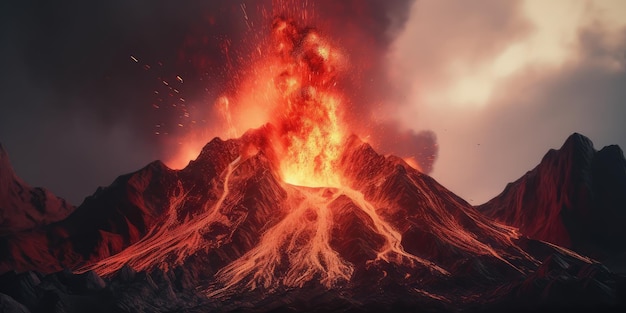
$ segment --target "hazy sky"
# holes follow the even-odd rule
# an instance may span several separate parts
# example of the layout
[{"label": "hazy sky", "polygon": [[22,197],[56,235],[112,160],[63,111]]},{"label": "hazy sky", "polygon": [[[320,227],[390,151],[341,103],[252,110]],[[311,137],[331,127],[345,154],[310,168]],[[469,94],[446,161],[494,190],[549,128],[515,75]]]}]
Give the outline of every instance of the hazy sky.
[{"label": "hazy sky", "polygon": [[[432,175],[445,186],[476,205],[498,194],[506,185],[534,167],[549,148],[558,148],[573,131],[589,136],[598,148],[610,144],[626,145],[626,1],[598,1],[400,0],[348,0],[341,2],[326,0],[316,2],[319,17],[332,21],[320,26],[337,30],[333,39],[345,45],[349,56],[370,67],[354,72],[352,117],[374,123],[386,138],[404,138],[399,145],[380,148],[385,152],[412,153],[405,143],[413,142],[414,152],[437,141],[439,150]],[[0,3],[0,141],[8,151],[16,172],[31,185],[43,186],[77,204],[99,186],[109,185],[118,175],[137,170],[153,160],[169,158],[180,149],[179,140],[191,132],[207,140],[222,126],[213,106],[214,100],[245,74],[246,57],[253,39],[261,22],[259,7],[269,6],[272,1],[189,1],[184,4],[165,0],[116,0],[97,2],[70,0],[57,3],[41,0],[20,1],[10,0]]]},{"label": "hazy sky", "polygon": [[482,203],[501,192],[507,182],[515,180],[536,165],[549,148],[559,148],[570,133],[579,132],[589,137],[597,149],[610,144],[626,145],[626,1],[527,0],[523,1],[478,0],[470,1],[435,1],[423,0],[414,3],[405,29],[394,42],[389,61],[394,81],[404,91],[402,105],[396,113],[408,128],[432,130],[436,133],[439,145],[439,155],[432,174],[442,184],[474,204]]}]

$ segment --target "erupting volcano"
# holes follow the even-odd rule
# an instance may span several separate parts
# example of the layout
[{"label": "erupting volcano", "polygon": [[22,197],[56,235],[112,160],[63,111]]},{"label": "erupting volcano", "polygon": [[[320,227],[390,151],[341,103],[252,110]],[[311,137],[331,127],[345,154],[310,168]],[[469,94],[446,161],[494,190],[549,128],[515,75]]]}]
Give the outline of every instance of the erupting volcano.
[{"label": "erupting volcano", "polygon": [[[413,184],[423,180],[419,173],[400,160],[382,159],[391,172],[383,175],[384,168],[372,168],[358,176],[352,176],[371,166],[359,150],[366,146],[355,137],[348,139],[343,128],[340,112],[342,96],[334,89],[342,57],[316,30],[308,28],[300,28],[292,21],[278,18],[273,21],[272,33],[275,53],[272,57],[277,74],[273,79],[276,97],[276,105],[271,123],[230,142],[235,148],[229,155],[219,157],[225,166],[216,172],[216,181],[211,181],[214,201],[203,201],[203,205],[186,208],[192,189],[201,189],[208,186],[196,185],[190,187],[183,181],[179,181],[162,220],[156,223],[142,239],[117,254],[84,267],[80,271],[93,270],[100,275],[111,275],[127,264],[136,270],[164,269],[184,264],[187,258],[201,251],[206,253],[232,243],[250,211],[262,203],[274,217],[268,220],[258,217],[262,236],[248,251],[216,272],[218,289],[208,288],[212,295],[261,287],[270,290],[282,287],[301,287],[313,280],[329,288],[349,283],[357,266],[366,267],[380,262],[406,267],[408,277],[420,269],[442,277],[450,275],[449,270],[434,261],[406,251],[402,233],[412,226],[397,221],[395,225],[388,217],[404,208],[386,195],[376,201],[368,188],[385,183],[388,175],[394,175],[392,169],[408,171],[406,179]],[[523,265],[515,265],[507,259],[511,253],[531,264],[535,261],[511,243],[518,236],[513,229],[484,221],[468,210],[467,205],[455,212],[448,212],[435,203],[422,199],[432,209],[423,211],[419,219],[431,219],[441,225],[424,225],[432,236],[442,239],[442,243],[478,256],[488,256],[499,260],[516,271],[522,271]],[[338,236],[337,232],[352,225],[342,225],[340,216],[351,213],[366,234],[376,241],[358,249],[362,255],[355,259],[337,246],[342,242],[351,242],[357,234],[349,232]],[[241,201],[250,201],[241,194],[256,176],[259,167],[271,177],[271,196],[250,207]],[[459,224],[456,215],[462,215],[473,228],[467,229]],[[484,242],[484,238],[495,241],[495,248]],[[181,219],[180,213],[188,211],[187,216]],[[355,164],[360,164],[361,169],[353,168]],[[414,226],[424,222],[413,221]],[[201,157],[193,163],[202,162]]]},{"label": "erupting volcano", "polygon": [[[589,301],[594,305],[615,305],[614,287],[622,282],[595,261],[554,245],[525,238],[516,229],[492,220],[399,157],[381,155],[351,132],[343,116],[347,99],[338,87],[338,77],[348,71],[349,59],[322,32],[285,18],[273,19],[270,44],[258,52],[266,57],[255,63],[268,81],[261,93],[225,95],[218,101],[228,125],[234,120],[229,103],[246,98],[263,98],[262,103],[271,103],[267,123],[230,140],[213,139],[189,165],[176,171],[157,161],[136,172],[118,178],[114,184],[89,197],[69,218],[33,230],[6,235],[2,243],[4,257],[0,268],[6,270],[54,272],[69,267],[72,271],[45,276],[10,274],[10,281],[28,281],[34,291],[42,281],[54,276],[65,285],[87,277],[82,289],[73,289],[71,296],[57,296],[56,302],[76,309],[106,303],[102,308],[120,311],[346,311],[464,311],[498,310],[509,305],[576,305]],[[33,301],[33,308],[50,299],[35,292],[16,295],[16,300]],[[0,292],[11,293],[5,282]],[[81,292],[87,300],[75,300]],[[563,295],[575,297],[564,303]]]}]

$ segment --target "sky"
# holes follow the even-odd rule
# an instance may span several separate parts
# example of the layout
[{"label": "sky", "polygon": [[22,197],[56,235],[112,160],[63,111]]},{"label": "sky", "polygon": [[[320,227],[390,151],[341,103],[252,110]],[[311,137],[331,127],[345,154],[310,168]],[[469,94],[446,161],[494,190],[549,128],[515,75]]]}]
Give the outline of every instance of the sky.
[{"label": "sky", "polygon": [[548,149],[559,148],[570,134],[578,132],[590,138],[597,150],[613,143],[626,148],[626,10],[626,1],[527,0],[518,1],[476,0],[469,6],[463,1],[419,1],[413,4],[404,31],[396,37],[390,52],[390,67],[397,84],[401,84],[404,98],[396,113],[405,126],[417,129],[431,129],[437,136],[439,155],[431,175],[448,188],[472,203],[480,204],[499,194],[508,182],[513,181],[538,164]]},{"label": "sky", "polygon": [[[513,1],[479,0],[471,1],[433,0],[289,1],[293,11],[303,5],[316,16],[306,21],[332,37],[355,66],[341,83],[351,100],[346,109],[348,119],[358,134],[369,138],[380,152],[415,157],[437,181],[473,204],[481,204],[499,193],[506,185],[537,165],[548,149],[560,147],[570,133],[579,132],[591,138],[597,149],[610,144],[626,145],[626,3],[622,1]],[[77,205],[99,186],[109,185],[117,176],[137,170],[155,159],[170,160],[188,147],[186,140],[203,143],[218,135],[224,137],[224,121],[215,104],[222,94],[234,92],[250,74],[246,69],[254,62],[255,48],[269,27],[263,17],[262,10],[272,10],[272,1],[189,1],[184,4],[162,0],[115,0],[98,3],[70,0],[54,4],[41,0],[19,1],[10,0],[0,3],[0,141],[8,153],[16,173],[32,186],[42,186]],[[191,147],[191,155],[202,146]]]}]

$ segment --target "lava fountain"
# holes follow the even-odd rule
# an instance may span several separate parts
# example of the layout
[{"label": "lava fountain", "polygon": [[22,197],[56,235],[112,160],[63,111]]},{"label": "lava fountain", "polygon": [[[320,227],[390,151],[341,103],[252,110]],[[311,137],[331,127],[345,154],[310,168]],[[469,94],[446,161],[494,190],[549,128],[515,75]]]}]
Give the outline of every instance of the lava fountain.
[{"label": "lava fountain", "polygon": [[276,109],[272,123],[277,125],[280,145],[278,150],[282,152],[280,168],[284,181],[291,184],[316,187],[321,186],[339,186],[339,178],[334,164],[340,155],[341,145],[345,138],[345,131],[340,120],[341,96],[333,89],[336,85],[336,77],[342,66],[342,55],[314,29],[299,28],[293,22],[280,18],[274,20],[272,34],[282,70],[275,82],[277,89],[282,96]]}]

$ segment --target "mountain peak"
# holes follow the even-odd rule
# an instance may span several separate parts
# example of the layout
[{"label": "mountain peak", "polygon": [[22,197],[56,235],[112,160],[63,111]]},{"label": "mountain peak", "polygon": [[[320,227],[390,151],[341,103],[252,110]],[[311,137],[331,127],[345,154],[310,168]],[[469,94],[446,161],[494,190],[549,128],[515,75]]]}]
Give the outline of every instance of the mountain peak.
[{"label": "mountain peak", "polygon": [[64,219],[75,209],[64,200],[55,196],[48,190],[41,188],[33,188],[20,179],[15,173],[10,161],[8,153],[0,143],[0,234],[9,234],[31,229],[52,223]]},{"label": "mountain peak", "polygon": [[579,133],[575,132],[574,132],[567,138],[562,147],[574,146],[575,147],[592,147],[593,149],[593,142],[587,137]]},{"label": "mountain peak", "polygon": [[1,143],[0,144],[0,180],[4,179],[13,178],[15,176],[13,168],[11,164],[10,159],[8,153],[5,149]]},{"label": "mountain peak", "polygon": [[596,150],[594,148],[593,142],[587,137],[578,133],[574,133],[569,136],[559,150],[560,153],[565,153],[571,155],[583,157],[587,157],[594,154]]},{"label": "mountain peak", "polygon": [[502,193],[486,203],[476,208],[499,221],[518,227],[523,234],[535,239],[543,240],[567,247],[602,260],[626,252],[626,246],[614,238],[622,238],[626,236],[622,225],[626,223],[626,214],[623,209],[626,205],[626,162],[622,150],[615,145],[605,147],[599,151],[595,150],[590,139],[578,133],[571,134],[559,150],[550,150],[537,167],[506,187]]},{"label": "mountain peak", "polygon": [[573,171],[577,171],[583,168],[589,167],[591,163],[591,160],[596,151],[594,148],[593,142],[587,137],[578,133],[572,133],[564,142],[559,149],[550,149],[543,157],[539,166],[542,164],[554,163],[558,163],[560,167],[573,169],[565,171],[565,172],[569,173]]}]

